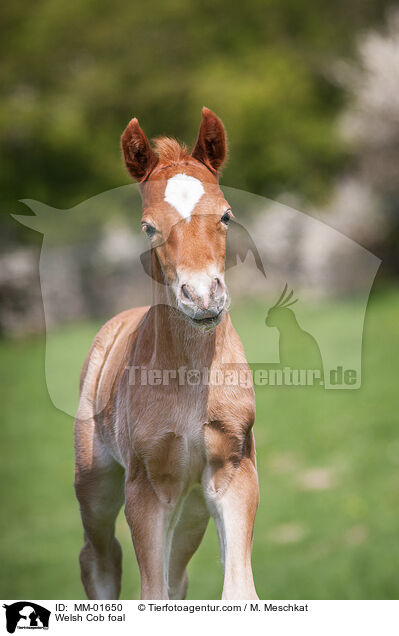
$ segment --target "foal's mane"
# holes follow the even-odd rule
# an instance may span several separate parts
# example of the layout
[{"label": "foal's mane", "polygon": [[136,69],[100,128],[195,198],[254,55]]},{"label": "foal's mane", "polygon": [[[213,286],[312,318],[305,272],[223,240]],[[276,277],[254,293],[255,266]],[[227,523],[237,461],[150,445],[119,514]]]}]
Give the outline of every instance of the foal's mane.
[{"label": "foal's mane", "polygon": [[153,139],[153,144],[155,152],[158,155],[160,162],[169,163],[178,163],[187,160],[190,156],[186,144],[181,144],[174,138],[164,136]]}]

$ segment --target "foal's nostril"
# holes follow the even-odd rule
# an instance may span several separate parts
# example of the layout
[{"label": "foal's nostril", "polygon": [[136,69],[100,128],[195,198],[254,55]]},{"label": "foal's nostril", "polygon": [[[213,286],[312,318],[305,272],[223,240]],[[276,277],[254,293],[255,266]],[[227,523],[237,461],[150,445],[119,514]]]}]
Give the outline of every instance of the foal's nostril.
[{"label": "foal's nostril", "polygon": [[184,297],[189,300],[192,300],[191,296],[189,293],[188,288],[186,284],[183,284],[181,287],[181,291]]},{"label": "foal's nostril", "polygon": [[189,285],[187,284],[182,284],[180,288],[180,297],[184,304],[194,304],[198,301],[198,297],[195,292],[193,288]]},{"label": "foal's nostril", "polygon": [[214,277],[211,290],[212,294],[216,295],[217,296],[221,296],[224,291],[225,286],[224,285],[223,281],[218,277]]}]

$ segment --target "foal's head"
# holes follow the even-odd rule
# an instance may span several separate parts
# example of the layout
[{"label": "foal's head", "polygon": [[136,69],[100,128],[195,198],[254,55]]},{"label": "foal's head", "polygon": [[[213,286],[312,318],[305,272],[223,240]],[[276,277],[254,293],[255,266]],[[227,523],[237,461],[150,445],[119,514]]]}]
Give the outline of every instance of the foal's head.
[{"label": "foal's head", "polygon": [[218,174],[226,155],[226,142],[223,124],[209,109],[204,108],[198,138],[191,154],[174,139],[162,138],[155,140],[155,149],[151,146],[136,119],[132,119],[122,135],[122,147],[126,166],[131,176],[139,182],[143,203],[142,228],[150,242],[152,275],[159,282],[166,284],[170,294],[170,302],[181,310],[194,325],[215,326],[221,320],[226,304],[227,294],[224,279],[226,236],[229,222],[233,215],[219,187]]}]

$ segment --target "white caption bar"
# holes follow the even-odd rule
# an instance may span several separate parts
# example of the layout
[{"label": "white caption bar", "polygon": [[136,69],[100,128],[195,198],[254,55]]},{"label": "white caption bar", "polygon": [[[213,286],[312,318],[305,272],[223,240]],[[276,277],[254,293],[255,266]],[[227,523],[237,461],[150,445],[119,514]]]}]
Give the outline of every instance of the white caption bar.
[{"label": "white caption bar", "polygon": [[35,630],[35,636],[55,634],[85,634],[92,635],[111,634],[119,635],[143,633],[145,629],[164,635],[170,634],[187,636],[188,630],[229,630],[229,634],[241,635],[251,628],[252,634],[319,636],[360,634],[364,635],[382,633],[386,636],[398,632],[399,601],[200,601],[126,601],[114,602],[79,600],[24,600],[1,600],[2,624],[2,633],[13,633],[20,636],[28,636],[31,630]]}]

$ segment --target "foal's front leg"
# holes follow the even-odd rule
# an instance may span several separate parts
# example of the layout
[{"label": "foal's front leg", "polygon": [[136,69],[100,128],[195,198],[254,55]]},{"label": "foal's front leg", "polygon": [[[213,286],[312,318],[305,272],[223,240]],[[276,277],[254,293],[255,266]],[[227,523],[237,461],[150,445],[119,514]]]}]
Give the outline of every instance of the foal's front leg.
[{"label": "foal's front leg", "polygon": [[254,584],[251,563],[251,556],[254,521],[259,499],[258,481],[254,458],[245,457],[240,460],[239,464],[234,467],[228,462],[224,465],[217,466],[217,477],[213,466],[209,465],[204,475],[205,479],[204,490],[212,516],[214,516],[218,532],[221,554],[224,567],[224,574],[223,599],[258,599]]},{"label": "foal's front leg", "polygon": [[167,564],[167,556],[168,548],[167,544],[169,523],[171,515],[170,506],[163,504],[157,496],[145,473],[141,473],[133,478],[127,479],[125,486],[125,515],[130,528],[141,577],[141,599],[168,599]]}]

